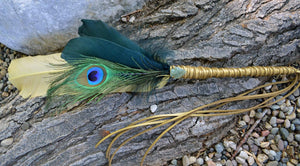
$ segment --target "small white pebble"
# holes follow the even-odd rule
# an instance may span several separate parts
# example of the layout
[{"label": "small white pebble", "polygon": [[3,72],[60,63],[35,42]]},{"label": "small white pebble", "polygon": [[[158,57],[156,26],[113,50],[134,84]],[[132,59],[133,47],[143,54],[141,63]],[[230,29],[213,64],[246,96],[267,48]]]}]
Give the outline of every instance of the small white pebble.
[{"label": "small white pebble", "polygon": [[156,106],[158,105],[151,105],[150,108],[151,113],[155,113],[158,107]]},{"label": "small white pebble", "polygon": [[121,20],[123,22],[127,22],[127,18],[126,17],[122,17]]},{"label": "small white pebble", "polygon": [[134,17],[136,16],[132,16],[131,18],[130,16],[129,22],[132,23],[134,22],[136,18]]}]

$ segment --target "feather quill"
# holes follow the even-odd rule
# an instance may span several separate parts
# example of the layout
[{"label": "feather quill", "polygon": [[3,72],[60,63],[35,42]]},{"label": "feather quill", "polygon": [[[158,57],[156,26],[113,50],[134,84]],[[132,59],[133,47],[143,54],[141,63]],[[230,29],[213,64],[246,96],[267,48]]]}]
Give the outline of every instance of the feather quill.
[{"label": "feather quill", "polygon": [[31,57],[31,56],[13,60],[10,65],[8,69],[9,77],[9,81],[20,91],[20,95],[25,98],[32,97],[42,96],[46,96],[49,86],[53,80],[53,74],[62,72],[63,70],[55,67],[50,64],[63,64],[67,62],[59,56],[61,56],[60,52],[55,54],[44,56],[40,55],[40,56]]}]

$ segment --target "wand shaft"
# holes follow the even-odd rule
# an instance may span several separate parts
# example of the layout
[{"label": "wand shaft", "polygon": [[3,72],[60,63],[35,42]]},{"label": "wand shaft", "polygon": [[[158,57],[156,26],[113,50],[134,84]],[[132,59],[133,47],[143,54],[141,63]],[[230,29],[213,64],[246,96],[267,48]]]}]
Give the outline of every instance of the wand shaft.
[{"label": "wand shaft", "polygon": [[181,78],[190,79],[204,79],[216,77],[218,78],[227,77],[248,77],[246,76],[255,77],[269,76],[282,75],[286,75],[300,73],[300,70],[298,70],[292,67],[284,67],[286,66],[281,67],[265,66],[267,67],[261,66],[246,67],[238,68],[214,68],[206,67],[198,66],[200,67],[188,66],[171,66],[170,68],[171,70],[176,68],[178,69],[179,68],[185,71]]}]

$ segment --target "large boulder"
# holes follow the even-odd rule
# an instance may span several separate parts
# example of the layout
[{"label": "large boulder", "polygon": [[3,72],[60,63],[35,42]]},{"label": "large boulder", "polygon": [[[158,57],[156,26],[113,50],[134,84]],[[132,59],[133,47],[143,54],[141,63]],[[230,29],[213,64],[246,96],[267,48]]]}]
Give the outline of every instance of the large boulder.
[{"label": "large boulder", "polygon": [[10,48],[17,51],[32,55],[37,54],[44,54],[52,52],[62,48],[70,39],[77,36],[77,29],[81,23],[80,22],[81,19],[100,19],[107,22],[113,20],[122,14],[141,8],[144,4],[144,0],[91,0],[87,1],[77,0],[70,1],[50,0],[45,1],[37,0],[35,1],[1,1],[0,11],[0,43],[4,44]]}]

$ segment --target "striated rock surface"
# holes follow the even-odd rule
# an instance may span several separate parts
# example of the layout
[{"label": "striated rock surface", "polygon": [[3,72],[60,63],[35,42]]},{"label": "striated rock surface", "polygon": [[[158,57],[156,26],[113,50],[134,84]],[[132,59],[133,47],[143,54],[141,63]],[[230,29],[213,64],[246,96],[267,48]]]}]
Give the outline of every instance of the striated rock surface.
[{"label": "striated rock surface", "polygon": [[[265,78],[223,78],[225,79],[191,80],[171,80],[167,86],[150,94],[138,94],[120,93],[108,95],[99,102],[95,101],[88,104],[80,104],[73,108],[69,108],[69,112],[57,116],[53,113],[60,103],[54,103],[50,109],[44,109],[45,98],[23,99],[15,94],[12,94],[1,102],[0,115],[0,141],[5,141],[5,146],[0,146],[0,164],[5,165],[106,165],[105,152],[110,140],[105,142],[95,149],[94,145],[102,138],[105,131],[114,131],[123,127],[136,120],[153,115],[150,110],[151,105],[157,105],[157,109],[154,114],[172,113],[186,111],[201,105],[223,98],[235,95],[260,84]],[[257,65],[287,65],[300,58],[299,50],[300,26],[300,3],[296,0],[267,1],[229,0],[211,0],[177,1],[165,0],[154,3],[148,3],[138,12],[128,16],[131,23],[117,23],[119,29],[123,29],[130,38],[135,40],[147,48],[156,48],[160,46],[165,46],[173,50],[175,54],[166,58],[170,64],[198,65],[217,67],[237,67]],[[165,135],[150,152],[145,162],[146,165],[163,165],[168,161],[210,146],[220,140],[234,124],[234,116],[199,118],[190,118],[181,123]],[[147,133],[135,139],[130,143],[121,148],[115,157],[114,165],[137,165],[140,161],[147,148],[164,128],[164,127]],[[253,102],[246,101],[229,106],[233,109],[251,105]],[[119,143],[142,129],[136,129],[120,138]],[[8,139],[13,141],[10,145],[6,143]],[[113,149],[118,148],[114,144]],[[74,29],[74,34],[78,30]]]}]

